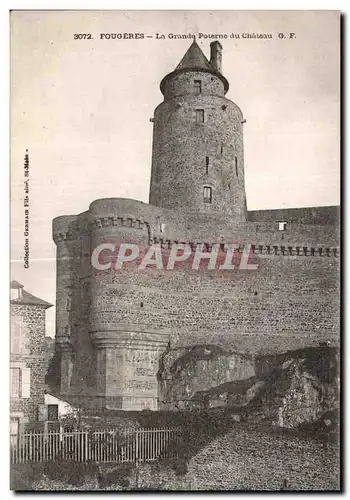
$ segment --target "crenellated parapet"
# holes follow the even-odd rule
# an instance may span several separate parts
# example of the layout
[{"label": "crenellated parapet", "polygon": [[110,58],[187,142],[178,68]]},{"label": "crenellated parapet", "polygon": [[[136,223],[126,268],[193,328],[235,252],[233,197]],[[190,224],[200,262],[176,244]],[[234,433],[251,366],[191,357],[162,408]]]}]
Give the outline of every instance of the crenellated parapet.
[{"label": "crenellated parapet", "polygon": [[267,255],[297,256],[303,257],[304,256],[332,257],[339,257],[340,253],[340,247],[317,246],[319,247],[305,246],[296,246],[274,245],[251,245],[251,250],[254,254]]},{"label": "crenellated parapet", "polygon": [[66,241],[73,240],[77,237],[77,234],[75,232],[67,230],[68,231],[61,231],[54,233],[54,242],[57,244],[62,241]]},{"label": "crenellated parapet", "polygon": [[[252,244],[248,243],[245,245],[250,245],[250,251],[255,254],[262,255],[300,256],[339,257],[340,255],[340,247],[318,246],[316,247],[300,245],[272,245]],[[164,239],[154,236],[151,242],[153,244],[158,244],[163,249],[171,249],[173,245],[183,244],[189,246],[194,253],[199,246],[202,251],[209,252],[212,250],[213,246],[218,244],[218,242],[214,242],[196,241],[194,242],[182,240],[176,240]],[[232,240],[227,242],[219,241],[220,250],[225,251],[225,244],[232,244]],[[245,244],[239,244],[237,248],[237,252],[243,252]]]},{"label": "crenellated parapet", "polygon": [[125,216],[118,216],[114,215],[114,216],[101,217],[97,217],[92,220],[91,225],[91,229],[96,229],[112,227],[126,227],[135,229],[148,230],[150,226],[148,222],[144,221],[143,219]]},{"label": "crenellated parapet", "polygon": [[53,220],[53,239],[57,246],[58,242],[76,239],[78,237],[79,233],[78,216],[72,215],[67,216],[62,216],[58,217]]},{"label": "crenellated parapet", "polygon": [[90,216],[90,228],[93,244],[95,245],[112,239],[114,243],[123,242],[133,242],[141,244],[147,244],[150,240],[151,235],[157,225],[157,220],[162,210],[139,201],[130,199],[110,198],[97,200],[90,204],[89,210]]}]

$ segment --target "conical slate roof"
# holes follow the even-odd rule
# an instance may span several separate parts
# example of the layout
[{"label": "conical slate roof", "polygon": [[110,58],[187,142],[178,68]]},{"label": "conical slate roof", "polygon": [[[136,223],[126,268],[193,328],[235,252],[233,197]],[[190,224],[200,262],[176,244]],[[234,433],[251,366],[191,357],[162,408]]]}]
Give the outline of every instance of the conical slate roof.
[{"label": "conical slate roof", "polygon": [[175,70],[170,73],[164,77],[160,84],[160,90],[164,95],[165,89],[165,85],[168,79],[177,74],[181,72],[191,71],[206,72],[212,73],[222,80],[226,93],[229,87],[228,81],[226,79],[221,73],[221,72],[214,68],[210,63],[194,39],[191,45],[175,69]]},{"label": "conical slate roof", "polygon": [[187,69],[193,68],[200,69],[213,70],[214,69],[198,45],[195,40],[194,40],[182,59],[174,71],[189,68]]}]

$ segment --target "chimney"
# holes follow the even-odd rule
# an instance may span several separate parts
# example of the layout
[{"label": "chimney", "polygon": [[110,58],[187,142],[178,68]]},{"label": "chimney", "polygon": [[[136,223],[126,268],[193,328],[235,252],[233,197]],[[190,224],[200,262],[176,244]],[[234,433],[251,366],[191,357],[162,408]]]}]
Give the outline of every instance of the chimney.
[{"label": "chimney", "polygon": [[219,41],[215,41],[210,44],[210,63],[213,68],[218,71],[221,72],[222,66],[222,46]]}]

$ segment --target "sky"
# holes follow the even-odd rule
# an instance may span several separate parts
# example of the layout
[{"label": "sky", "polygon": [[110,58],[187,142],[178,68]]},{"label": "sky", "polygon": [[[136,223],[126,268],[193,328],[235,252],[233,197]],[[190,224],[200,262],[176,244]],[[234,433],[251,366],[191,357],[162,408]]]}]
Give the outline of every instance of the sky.
[{"label": "sky", "polygon": [[[340,199],[339,134],[339,88],[340,84],[339,41],[339,13],[333,11],[11,11],[11,275],[31,293],[51,303],[55,304],[55,245],[52,239],[52,219],[60,215],[77,214],[86,210],[94,199],[109,197],[126,197],[148,202],[151,163],[152,127],[150,120],[156,106],[163,100],[158,86],[162,78],[176,67],[191,43],[191,39],[170,39],[169,34],[194,34],[204,53],[209,57],[209,44],[214,38],[198,38],[199,33],[210,35],[227,34],[229,38],[220,40],[223,46],[223,73],[231,85],[226,96],[242,109],[246,122],[244,126],[245,175],[248,209],[257,209],[336,205]],[[30,265],[27,270],[23,267],[24,223],[24,156],[27,148],[29,153]],[[110,33],[144,33],[144,39],[101,39],[100,35]],[[47,333],[53,337],[55,310],[54,306],[48,310]],[[273,38],[242,38],[242,34],[272,34]],[[74,39],[74,34],[92,34],[92,39]],[[156,39],[157,33],[166,35],[164,39]]]}]

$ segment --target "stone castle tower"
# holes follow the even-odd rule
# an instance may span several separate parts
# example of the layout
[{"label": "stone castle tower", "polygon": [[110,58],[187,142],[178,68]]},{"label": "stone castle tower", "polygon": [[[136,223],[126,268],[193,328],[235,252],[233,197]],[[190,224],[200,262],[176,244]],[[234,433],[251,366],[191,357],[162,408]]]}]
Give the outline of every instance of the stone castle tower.
[{"label": "stone castle tower", "polygon": [[207,213],[224,213],[239,221],[246,221],[247,215],[244,181],[243,128],[243,114],[237,105],[225,97],[230,85],[221,73],[222,57],[222,48],[220,42],[212,42],[211,47],[211,57],[209,62],[195,41],[194,41],[175,70],[164,78],[160,85],[164,100],[155,110],[154,121],[152,167],[150,194],[150,204],[176,210],[192,210]]},{"label": "stone castle tower", "polygon": [[[243,116],[238,106],[225,97],[230,86],[222,73],[222,46],[217,42],[212,42],[210,61],[194,41],[176,69],[162,80],[160,89],[165,99],[154,112],[153,149],[149,204],[130,199],[114,198],[96,200],[82,214],[57,217],[53,222],[53,237],[57,247],[56,352],[55,359],[57,376],[56,394],[73,404],[129,410],[157,409],[159,400],[157,377],[160,356],[168,346],[180,347],[209,343],[252,356],[262,353],[281,352],[338,338],[338,268],[339,254],[338,207],[312,207],[275,210],[247,211],[244,185]],[[199,246],[209,252],[214,242],[223,245],[235,241],[251,245],[259,270],[221,275],[214,272],[200,273],[184,267],[171,271],[139,270],[132,266],[118,270],[99,270],[91,265],[91,256],[98,245],[108,242],[137,244],[143,247],[156,243],[167,253],[175,243],[187,243],[194,250]]]}]

